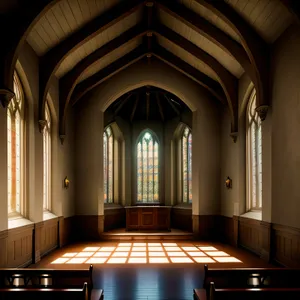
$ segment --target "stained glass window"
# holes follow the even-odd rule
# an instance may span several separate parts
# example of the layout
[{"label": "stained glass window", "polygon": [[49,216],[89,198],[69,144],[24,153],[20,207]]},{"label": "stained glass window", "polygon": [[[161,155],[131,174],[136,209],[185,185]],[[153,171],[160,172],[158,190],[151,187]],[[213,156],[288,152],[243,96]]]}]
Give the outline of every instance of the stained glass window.
[{"label": "stained glass window", "polygon": [[183,201],[185,203],[192,203],[192,135],[191,130],[187,127],[185,127],[182,137],[182,175],[183,191],[182,189]]},{"label": "stained glass window", "polygon": [[104,166],[104,203],[113,203],[113,133],[111,127],[107,127],[104,132],[103,137],[103,152],[104,162],[103,160]]},{"label": "stained glass window", "polygon": [[247,149],[248,153],[247,157],[248,177],[248,205],[250,210],[256,210],[261,209],[262,205],[262,140],[261,121],[258,114],[255,110],[256,106],[256,94],[255,89],[252,93],[248,106],[248,124]]},{"label": "stained glass window", "polygon": [[147,130],[141,137],[138,142],[137,147],[137,202],[145,202],[143,203],[152,202],[159,202],[159,147],[158,142],[152,134]]},{"label": "stained glass window", "polygon": [[10,102],[8,106],[7,113],[7,136],[8,158],[8,214],[10,215],[14,213],[21,213],[21,194],[22,184],[21,180],[22,164],[22,155],[21,151],[22,147],[22,132],[23,110],[24,101],[21,83],[16,73],[14,75],[14,90],[15,96]]},{"label": "stained glass window", "polygon": [[51,192],[50,194],[51,188],[51,117],[49,107],[47,102],[46,101],[45,108],[45,126],[43,130],[43,185],[43,206],[44,210],[50,210],[51,208],[51,202],[50,198]]}]

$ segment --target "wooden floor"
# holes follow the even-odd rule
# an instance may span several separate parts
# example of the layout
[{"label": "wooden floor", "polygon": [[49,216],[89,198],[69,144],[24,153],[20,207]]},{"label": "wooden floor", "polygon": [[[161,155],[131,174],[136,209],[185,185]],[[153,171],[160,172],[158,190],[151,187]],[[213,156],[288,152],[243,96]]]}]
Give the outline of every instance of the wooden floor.
[{"label": "wooden floor", "polygon": [[[245,250],[235,248],[224,244],[177,240],[169,241],[148,241],[112,241],[74,244],[55,251],[45,257],[38,263],[29,267],[62,269],[60,268],[87,268],[92,261],[94,268],[94,287],[104,289],[104,300],[161,300],[165,299],[176,300],[193,299],[193,289],[202,287],[204,273],[203,269],[204,263],[197,262],[204,258],[210,259],[209,267],[273,267]],[[154,257],[167,258],[167,263],[158,263],[150,260],[155,249],[158,249]],[[218,262],[219,258],[230,257],[240,262],[222,263]],[[188,258],[190,263],[179,263],[181,258]],[[140,258],[146,259],[146,263],[137,263]],[[115,258],[120,260],[114,263],[108,261]],[[130,263],[130,259],[137,259],[131,263]],[[100,259],[97,264],[97,258]],[[56,261],[61,263],[52,263]]]}]

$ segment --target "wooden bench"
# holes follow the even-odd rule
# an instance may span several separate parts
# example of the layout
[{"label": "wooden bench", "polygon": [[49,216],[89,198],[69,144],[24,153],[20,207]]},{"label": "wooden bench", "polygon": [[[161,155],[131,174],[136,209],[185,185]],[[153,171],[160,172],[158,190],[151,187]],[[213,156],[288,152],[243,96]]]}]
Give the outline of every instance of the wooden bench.
[{"label": "wooden bench", "polygon": [[268,287],[281,288],[300,288],[300,269],[282,268],[230,268],[224,269],[220,268],[216,269],[208,269],[208,265],[204,265],[204,281],[203,288],[208,289],[210,285],[210,282],[214,282],[217,288],[248,288],[257,287],[264,288]]},{"label": "wooden bench", "polygon": [[71,288],[67,289],[59,288],[0,288],[0,300],[15,300],[19,299],[26,300],[65,300],[69,299],[76,300],[89,300],[88,287],[87,283],[84,283],[83,288]]},{"label": "wooden bench", "polygon": [[50,269],[21,268],[17,269],[9,268],[4,268],[0,269],[0,289],[12,289],[17,287],[23,289],[49,288],[54,289],[68,289],[81,288],[85,282],[88,288],[89,299],[94,300],[103,299],[103,290],[99,289],[93,289],[93,280],[92,275],[93,271],[93,267],[91,264],[88,269],[67,269],[69,270],[62,269],[58,270]]},{"label": "wooden bench", "polygon": [[300,288],[216,288],[213,282],[210,285],[210,290],[208,293],[206,289],[194,289],[194,299],[197,300],[254,300],[270,300],[277,299],[280,297],[285,297],[290,300],[296,299],[295,300],[300,298]]}]

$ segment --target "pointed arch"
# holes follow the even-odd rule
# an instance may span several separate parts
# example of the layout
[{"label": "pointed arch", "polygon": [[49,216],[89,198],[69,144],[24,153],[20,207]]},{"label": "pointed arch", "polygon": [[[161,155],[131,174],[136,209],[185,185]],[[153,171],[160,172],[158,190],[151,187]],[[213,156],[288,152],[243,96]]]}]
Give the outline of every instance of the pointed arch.
[{"label": "pointed arch", "polygon": [[7,141],[8,159],[7,163],[8,171],[8,213],[10,217],[16,214],[24,214],[23,195],[23,162],[24,158],[23,147],[24,134],[23,136],[24,126],[24,105],[25,107],[23,89],[19,78],[17,72],[14,72],[14,76],[13,87],[15,95],[10,102],[7,108]]},{"label": "pointed arch", "polygon": [[159,153],[160,147],[158,139],[156,135],[153,131],[149,129],[144,129],[140,134],[137,140],[136,147],[137,171],[136,183],[137,185],[137,203],[144,203],[159,202],[159,168],[160,164],[159,159]]},{"label": "pointed arch", "polygon": [[254,88],[251,94],[247,108],[246,121],[247,139],[246,144],[247,154],[246,152],[247,164],[247,210],[251,211],[254,210],[262,210],[262,135],[261,120],[256,110],[256,91]]}]

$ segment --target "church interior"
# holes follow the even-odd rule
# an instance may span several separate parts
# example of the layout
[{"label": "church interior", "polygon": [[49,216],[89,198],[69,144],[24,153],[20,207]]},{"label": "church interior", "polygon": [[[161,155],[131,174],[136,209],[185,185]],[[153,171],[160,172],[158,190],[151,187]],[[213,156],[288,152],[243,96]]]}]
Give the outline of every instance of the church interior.
[{"label": "church interior", "polygon": [[[49,269],[57,299],[69,297],[65,289],[55,290],[55,275],[69,270],[87,272],[92,264],[94,291],[104,290],[102,294],[84,296],[86,300],[94,298],[112,300],[145,299],[248,299],[218,296],[218,286],[207,281],[209,269],[262,268],[278,270],[275,276],[290,278],[282,270],[300,269],[300,185],[300,3],[296,0],[9,0],[1,0],[0,5],[1,40],[0,55],[0,176],[0,294],[14,295],[15,287],[28,284],[16,277],[15,270],[38,272]],[[91,288],[88,282],[74,298],[83,299],[83,292]],[[41,294],[34,298],[37,288],[29,299],[49,299]],[[13,285],[3,287],[4,277]],[[300,294],[300,284],[295,282],[296,293]],[[204,287],[207,294],[195,291]],[[249,299],[262,299],[252,294]],[[255,270],[249,276],[255,277]]]}]

